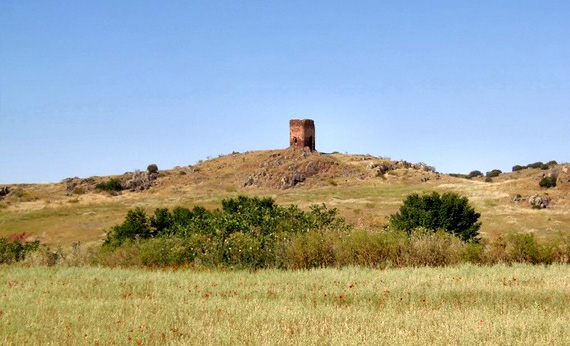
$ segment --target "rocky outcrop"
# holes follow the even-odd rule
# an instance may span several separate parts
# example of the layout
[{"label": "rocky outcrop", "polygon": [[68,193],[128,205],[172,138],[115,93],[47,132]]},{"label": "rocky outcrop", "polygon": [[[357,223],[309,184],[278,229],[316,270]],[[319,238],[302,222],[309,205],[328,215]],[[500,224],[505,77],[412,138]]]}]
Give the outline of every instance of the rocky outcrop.
[{"label": "rocky outcrop", "polygon": [[550,203],[551,199],[550,197],[542,195],[536,194],[529,197],[529,205],[534,208],[540,208],[542,209],[547,208]]},{"label": "rocky outcrop", "polygon": [[82,193],[93,191],[97,182],[95,177],[91,177],[83,179],[76,177],[72,178],[67,178],[61,181],[61,183],[65,184],[66,190],[69,193],[76,193],[79,191]]},{"label": "rocky outcrop", "polygon": [[397,169],[411,169],[420,171],[425,172],[435,172],[435,168],[426,164],[422,163],[411,163],[407,161],[396,161],[392,163],[381,163],[371,162],[367,165],[367,169],[375,170],[377,176],[381,176],[390,171]]},{"label": "rocky outcrop", "polygon": [[294,171],[290,172],[286,175],[282,177],[281,181],[282,185],[281,187],[284,189],[295,187],[298,184],[303,182],[307,179],[304,175],[297,171]]},{"label": "rocky outcrop", "polygon": [[2,198],[6,196],[10,193],[10,190],[8,186],[4,186],[6,187],[0,187],[0,198]]},{"label": "rocky outcrop", "polygon": [[148,189],[154,185],[158,177],[158,173],[154,172],[142,171],[137,170],[133,172],[129,172],[125,173],[122,177],[122,182],[123,188],[133,192],[136,191],[142,191]]}]

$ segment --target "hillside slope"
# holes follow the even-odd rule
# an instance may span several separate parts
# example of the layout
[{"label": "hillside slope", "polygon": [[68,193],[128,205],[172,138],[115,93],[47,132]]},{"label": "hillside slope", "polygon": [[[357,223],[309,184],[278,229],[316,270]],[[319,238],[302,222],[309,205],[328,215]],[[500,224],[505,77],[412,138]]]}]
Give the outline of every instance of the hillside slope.
[{"label": "hillside slope", "polygon": [[[550,238],[570,234],[570,166],[553,166],[549,170],[529,169],[503,174],[489,182],[483,177],[467,179],[438,173],[425,164],[413,164],[403,161],[393,161],[369,155],[328,154],[299,149],[284,149],[228,154],[193,165],[160,171],[158,175],[152,177],[145,172],[132,172],[112,177],[68,178],[58,183],[7,185],[0,186],[10,192],[0,200],[0,236],[24,232],[47,243],[68,245],[78,241],[90,243],[100,241],[107,229],[121,220],[129,209],[139,206],[151,212],[158,207],[166,207],[203,205],[209,208],[217,208],[221,199],[240,194],[273,196],[279,204],[296,204],[303,208],[316,203],[323,203],[338,208],[341,214],[359,227],[379,227],[385,224],[387,216],[397,211],[402,200],[410,193],[432,191],[455,191],[469,197],[478,212],[482,214],[482,236],[492,237],[496,234],[515,232],[534,232],[540,237]],[[99,191],[94,186],[116,178],[133,191],[125,190],[117,195]],[[527,200],[536,193],[551,198],[548,208],[540,210],[531,208]],[[538,182],[547,172],[557,172],[558,187],[548,189],[540,188]]]}]

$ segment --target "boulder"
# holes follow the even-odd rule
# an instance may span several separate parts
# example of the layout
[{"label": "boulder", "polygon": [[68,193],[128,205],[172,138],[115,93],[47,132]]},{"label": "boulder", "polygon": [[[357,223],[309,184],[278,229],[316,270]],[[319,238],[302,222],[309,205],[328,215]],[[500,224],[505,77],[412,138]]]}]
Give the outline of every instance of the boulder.
[{"label": "boulder", "polygon": [[302,182],[306,180],[306,177],[302,174],[296,171],[293,171],[284,176],[281,180],[282,184],[282,188],[287,189],[287,188],[291,188]]},{"label": "boulder", "polygon": [[536,208],[547,208],[551,200],[551,198],[547,196],[536,194],[529,197],[529,203],[531,207]]},{"label": "boulder", "polygon": [[133,172],[128,172],[123,175],[122,179],[122,184],[124,188],[129,190],[133,192],[136,191],[142,191],[151,187],[155,184],[155,182],[158,177],[158,173],[144,172],[137,170]]},{"label": "boulder", "polygon": [[318,167],[314,162],[310,162],[306,165],[305,170],[306,174],[309,176],[313,175],[317,173],[318,173]]}]

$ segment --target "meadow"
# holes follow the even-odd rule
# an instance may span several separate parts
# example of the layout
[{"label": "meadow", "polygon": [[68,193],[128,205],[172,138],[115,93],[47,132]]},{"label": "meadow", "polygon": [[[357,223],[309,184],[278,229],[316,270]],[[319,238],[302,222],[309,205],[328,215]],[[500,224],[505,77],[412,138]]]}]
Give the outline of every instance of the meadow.
[{"label": "meadow", "polygon": [[281,345],[442,345],[447,344],[480,345],[570,345],[570,268],[566,265],[535,266],[521,265],[484,267],[464,264],[457,267],[372,269],[351,267],[295,271],[291,270],[227,271],[220,269],[199,270],[190,266],[157,268],[49,267],[0,266],[0,345],[178,345],[194,344],[207,345]]}]

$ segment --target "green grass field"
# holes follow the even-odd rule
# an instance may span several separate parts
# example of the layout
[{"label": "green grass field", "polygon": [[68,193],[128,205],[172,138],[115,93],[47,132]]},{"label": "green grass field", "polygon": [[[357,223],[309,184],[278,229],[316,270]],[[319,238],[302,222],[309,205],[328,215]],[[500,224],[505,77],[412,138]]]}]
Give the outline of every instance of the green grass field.
[{"label": "green grass field", "polygon": [[375,270],[361,268],[323,269],[304,271],[263,270],[255,272],[214,270],[210,271],[125,269],[70,267],[36,267],[0,266],[0,345],[176,345],[180,344],[265,345],[272,344],[317,345],[564,345],[570,344],[570,267],[561,265],[543,266],[520,265],[487,267],[464,265],[459,267]]}]

